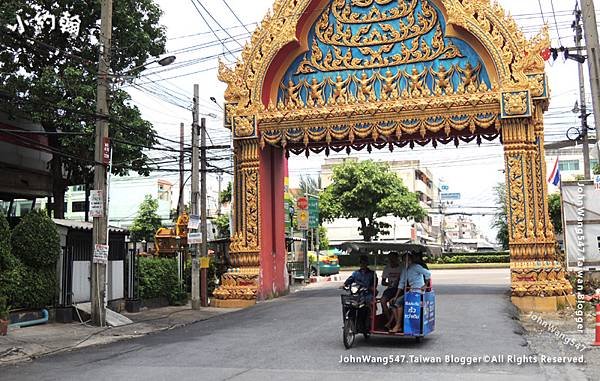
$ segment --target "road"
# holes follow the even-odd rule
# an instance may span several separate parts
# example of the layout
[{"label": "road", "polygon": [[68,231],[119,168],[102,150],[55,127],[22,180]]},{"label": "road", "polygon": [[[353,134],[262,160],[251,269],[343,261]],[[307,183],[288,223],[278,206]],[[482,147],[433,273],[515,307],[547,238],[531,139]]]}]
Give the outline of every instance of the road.
[{"label": "road", "polygon": [[[142,338],[40,359],[28,364],[0,369],[0,380],[91,380],[114,379],[141,380],[331,380],[399,379],[480,380],[534,380],[547,379],[545,369],[537,364],[522,365],[496,364],[448,364],[445,355],[464,356],[503,355],[526,356],[533,355],[527,345],[508,298],[509,272],[505,269],[484,270],[434,270],[434,284],[437,294],[436,331],[419,344],[412,339],[372,337],[368,343],[359,337],[353,350],[344,350],[341,338],[341,311],[338,284],[314,285],[286,297],[262,303],[257,306],[185,327]],[[357,364],[339,363],[342,356],[361,356],[366,354],[376,356],[405,355],[405,364]],[[408,360],[410,355],[427,357],[440,356],[445,360],[443,364],[417,364]],[[558,372],[553,368],[554,379],[567,378],[571,369],[563,366]]]}]

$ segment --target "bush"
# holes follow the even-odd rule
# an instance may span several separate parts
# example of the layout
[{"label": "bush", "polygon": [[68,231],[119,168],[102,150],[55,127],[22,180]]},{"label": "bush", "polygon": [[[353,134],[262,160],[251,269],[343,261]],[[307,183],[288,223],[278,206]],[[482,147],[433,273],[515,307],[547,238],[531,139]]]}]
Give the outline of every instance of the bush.
[{"label": "bush", "polygon": [[55,266],[60,254],[60,239],[55,225],[49,217],[44,212],[38,211],[32,211],[24,216],[20,223],[13,230],[11,239],[13,255],[20,259],[24,265],[37,269],[47,269]]},{"label": "bush", "polygon": [[10,227],[6,219],[2,213],[0,213],[0,273],[9,269],[14,265],[14,258],[11,253],[10,234]]},{"label": "bush", "polygon": [[58,288],[57,275],[54,269],[39,270],[25,266],[18,260],[15,265],[9,270],[0,273],[0,284],[2,284],[1,294],[7,298],[12,308],[19,309],[36,309],[54,305],[56,301],[58,293]]},{"label": "bush", "polygon": [[433,259],[430,263],[445,264],[462,264],[485,263],[510,263],[510,254],[502,254],[500,255],[465,255],[445,256]]},{"label": "bush", "polygon": [[139,257],[139,292],[141,299],[151,299],[163,297],[167,299],[171,305],[176,305],[185,304],[187,301],[187,295],[180,289],[180,285],[178,279],[177,263],[176,259],[169,258]]}]

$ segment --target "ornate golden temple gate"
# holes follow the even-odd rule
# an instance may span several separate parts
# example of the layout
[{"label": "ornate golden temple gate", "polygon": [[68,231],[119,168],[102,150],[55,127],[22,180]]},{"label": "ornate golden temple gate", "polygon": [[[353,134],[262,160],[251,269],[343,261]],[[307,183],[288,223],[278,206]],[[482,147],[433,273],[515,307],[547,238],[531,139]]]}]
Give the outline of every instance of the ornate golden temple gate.
[{"label": "ornate golden temple gate", "polygon": [[235,142],[235,208],[231,255],[234,267],[223,277],[221,286],[215,292],[215,304],[223,307],[244,305],[286,292],[283,192],[288,153],[369,149],[442,144],[501,139],[505,153],[513,302],[525,310],[553,310],[572,292],[561,263],[555,255],[555,238],[547,210],[543,118],[549,99],[544,62],[539,53],[550,44],[547,29],[530,41],[525,38],[513,20],[497,5],[491,5],[489,0],[276,0],[272,14],[268,14],[243,51],[241,60],[233,70],[221,65],[218,77],[229,85],[225,94],[227,127],[233,129]]}]

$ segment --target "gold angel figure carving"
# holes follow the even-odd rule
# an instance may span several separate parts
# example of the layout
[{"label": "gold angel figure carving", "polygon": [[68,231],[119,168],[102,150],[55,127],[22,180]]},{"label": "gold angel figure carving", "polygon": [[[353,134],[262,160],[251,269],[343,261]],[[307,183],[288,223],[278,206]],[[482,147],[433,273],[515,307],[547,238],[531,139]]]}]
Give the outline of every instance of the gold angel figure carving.
[{"label": "gold angel figure carving", "polygon": [[316,77],[313,77],[308,87],[309,93],[308,95],[309,99],[309,106],[323,106],[325,103],[323,99],[323,88],[327,82],[325,81],[319,82]]},{"label": "gold angel figure carving", "polygon": [[454,91],[452,81],[452,76],[454,72],[454,67],[452,67],[448,70],[443,64],[440,64],[437,72],[431,66],[430,71],[434,79],[434,92],[437,96],[446,94],[448,95],[453,94]]},{"label": "gold angel figure carving", "polygon": [[290,79],[287,86],[281,85],[282,90],[285,92],[285,96],[286,104],[288,108],[293,107],[299,107],[302,103],[300,98],[299,91],[305,82],[301,81],[297,84],[293,84],[295,83]]},{"label": "gold angel figure carving", "polygon": [[481,70],[481,63],[479,63],[474,69],[470,62],[468,62],[463,70],[460,65],[456,65],[456,69],[461,75],[462,79],[461,83],[459,87],[459,92],[467,92],[471,93],[476,92],[479,86],[479,74]]},{"label": "gold angel figure carving", "polygon": [[381,96],[382,100],[394,100],[399,97],[399,93],[397,83],[398,78],[399,78],[401,73],[399,72],[394,75],[388,67],[388,69],[383,77],[380,73],[376,73],[381,82]]},{"label": "gold angel figure carving", "polygon": [[329,99],[329,103],[336,104],[343,103],[347,102],[348,98],[347,86],[351,79],[350,76],[344,80],[338,73],[335,82],[328,77],[328,80],[332,87],[332,93]]},{"label": "gold angel figure carving", "polygon": [[421,72],[418,71],[416,67],[413,67],[411,73],[403,72],[403,76],[407,77],[408,83],[408,95],[412,97],[417,97],[421,96],[428,95],[428,91],[426,92],[424,88],[424,78],[427,73],[427,68]]},{"label": "gold angel figure carving", "polygon": [[362,102],[376,98],[375,97],[375,93],[373,83],[376,78],[375,74],[369,78],[365,71],[363,72],[360,78],[354,77],[354,81],[357,85],[357,99]]}]

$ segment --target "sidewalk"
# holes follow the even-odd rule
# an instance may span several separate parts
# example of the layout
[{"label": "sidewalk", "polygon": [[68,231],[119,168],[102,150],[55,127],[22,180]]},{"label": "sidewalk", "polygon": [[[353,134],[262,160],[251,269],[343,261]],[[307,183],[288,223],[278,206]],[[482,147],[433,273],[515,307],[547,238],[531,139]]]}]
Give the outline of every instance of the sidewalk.
[{"label": "sidewalk", "polygon": [[23,328],[9,328],[8,336],[0,337],[0,366],[26,361],[52,354],[90,346],[106,344],[122,340],[134,338],[165,330],[181,327],[238,310],[239,309],[222,309],[207,307],[197,311],[191,310],[190,304],[186,306],[147,309],[135,314],[123,313],[135,323],[126,326],[106,328],[100,328],[87,325],[81,323],[59,324],[54,323]]}]

